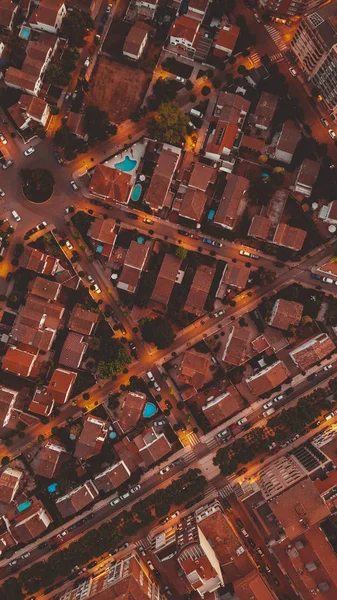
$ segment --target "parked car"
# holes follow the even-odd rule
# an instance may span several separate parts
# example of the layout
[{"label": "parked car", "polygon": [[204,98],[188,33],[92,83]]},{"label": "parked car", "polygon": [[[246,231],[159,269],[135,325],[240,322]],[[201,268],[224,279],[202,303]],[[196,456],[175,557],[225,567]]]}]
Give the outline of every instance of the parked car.
[{"label": "parked car", "polygon": [[160,390],[161,392],[161,388],[155,379],[153,382],[155,390],[159,392]]},{"label": "parked car", "polygon": [[260,256],[249,252],[244,250],[240,250],[239,253],[240,255],[252,258],[257,260],[260,259]]},{"label": "parked car", "polygon": [[289,71],[293,77],[296,77],[297,75],[297,70],[296,72],[295,68],[291,67],[290,66]]},{"label": "parked car", "polygon": [[28,156],[34,153],[35,152],[35,148],[33,147],[29,147],[28,149],[24,151],[24,155],[27,156]]},{"label": "parked car", "polygon": [[129,491],[120,496],[120,500],[124,500],[128,498],[129,496],[130,498],[130,493]]},{"label": "parked car", "polygon": [[12,210],[11,213],[15,220],[18,222],[22,219],[21,218],[17,212],[16,210]]},{"label": "parked car", "polygon": [[84,66],[87,67],[89,66],[91,61],[89,57],[87,57],[84,63]]},{"label": "parked car", "polygon": [[113,506],[117,505],[121,501],[120,497],[118,497],[114,498],[111,502],[110,500],[110,505]]},{"label": "parked car", "polygon": [[129,490],[131,494],[133,494],[140,490],[141,489],[141,485],[139,484],[131,488],[129,489],[131,490]]},{"label": "parked car", "polygon": [[138,551],[141,555],[145,557],[146,555],[146,553],[144,548],[142,545],[138,547]]},{"label": "parked car", "polygon": [[164,426],[166,425],[166,421],[164,419],[160,419],[155,421],[152,423],[152,426],[157,427]]},{"label": "parked car", "polygon": [[316,273],[312,273],[310,274],[312,278],[320,280],[322,279],[322,277]]},{"label": "parked car", "polygon": [[95,283],[93,277],[89,274],[87,277],[89,282],[92,284],[93,284]]},{"label": "parked car", "polygon": [[94,290],[97,294],[101,294],[101,290],[97,284],[95,282],[94,286]]},{"label": "parked car", "polygon": [[219,318],[218,317],[223,315],[224,313],[224,311],[222,310],[215,312],[214,315],[215,318]]},{"label": "parked car", "polygon": [[154,221],[149,218],[144,218],[143,221],[144,223],[149,224],[154,224]]},{"label": "parked car", "polygon": [[136,213],[129,212],[124,213],[126,214],[126,216],[134,220],[138,220],[138,215],[134,214]]},{"label": "parked car", "polygon": [[13,165],[13,161],[12,160],[8,160],[6,163],[2,164],[2,168],[5,169],[6,169]]},{"label": "parked car", "polygon": [[263,409],[267,410],[269,408],[273,405],[273,401],[271,400],[269,401],[263,405]]},{"label": "parked car", "polygon": [[172,466],[176,466],[175,467],[181,464],[182,464],[183,460],[182,458],[179,458],[177,459],[172,462]]},{"label": "parked car", "polygon": [[240,469],[235,473],[239,476],[240,476],[246,473],[247,472],[247,468],[245,467],[244,467]]},{"label": "parked car", "polygon": [[333,365],[331,364],[327,364],[329,365],[324,366],[324,371],[327,371],[331,369]]},{"label": "parked car", "polygon": [[185,83],[185,79],[184,78],[180,76],[176,76],[175,80],[180,83],[184,84]]},{"label": "parked car", "polygon": [[0,132],[0,141],[1,141],[3,145],[6,145],[7,144],[7,140],[3,134],[4,133]]},{"label": "parked car", "polygon": [[260,557],[263,558],[265,556],[263,550],[259,547],[256,548],[257,555],[258,553]]},{"label": "parked car", "polygon": [[65,244],[68,249],[71,250],[73,249],[73,247],[72,243],[68,240],[66,240]]},{"label": "parked car", "polygon": [[71,179],[70,184],[74,190],[74,191],[78,191],[79,188],[78,187],[75,181],[73,179],[72,181]]},{"label": "parked car", "polygon": [[69,214],[69,213],[73,212],[74,208],[73,206],[70,206],[65,209],[65,214]]},{"label": "parked car", "polygon": [[38,230],[42,230],[42,229],[46,228],[47,224],[45,221],[40,222],[37,226]]},{"label": "parked car", "polygon": [[329,123],[325,118],[321,118],[320,120],[321,122],[324,126],[324,127],[329,128]]},{"label": "parked car", "polygon": [[238,425],[240,426],[245,424],[248,420],[247,417],[244,417],[238,421],[237,424]]},{"label": "parked car", "polygon": [[328,277],[323,277],[322,281],[329,284],[333,284],[333,279],[332,279]]},{"label": "parked car", "polygon": [[221,439],[222,438],[226,437],[229,433],[229,430],[227,429],[225,429],[216,434],[216,437]]},{"label": "parked car", "polygon": [[154,377],[151,371],[148,371],[146,374],[149,380],[153,382],[154,382]]},{"label": "parked car", "polygon": [[159,472],[159,474],[163,475],[164,474],[169,471],[171,467],[169,466],[171,465],[167,465],[167,466],[162,468]]},{"label": "parked car", "polygon": [[5,196],[5,192],[0,188],[0,195],[1,197]]},{"label": "parked car", "polygon": [[180,230],[179,228],[178,232],[179,234],[185,236],[189,237],[190,234],[187,232],[183,230]]},{"label": "parked car", "polygon": [[147,560],[146,562],[149,568],[153,571],[154,571],[154,566],[151,560]]},{"label": "parked car", "polygon": [[221,248],[223,244],[217,241],[213,241],[212,244],[214,246]]},{"label": "parked car", "polygon": [[331,129],[329,129],[328,132],[329,136],[334,140],[335,140],[337,136],[335,132]]}]

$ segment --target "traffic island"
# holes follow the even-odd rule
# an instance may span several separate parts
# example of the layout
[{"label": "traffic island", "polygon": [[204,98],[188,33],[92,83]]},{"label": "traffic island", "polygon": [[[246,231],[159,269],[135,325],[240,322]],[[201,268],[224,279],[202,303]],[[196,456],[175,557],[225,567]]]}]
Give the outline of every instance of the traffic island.
[{"label": "traffic island", "polygon": [[46,169],[40,168],[34,169],[23,169],[20,171],[20,175],[22,182],[22,191],[27,200],[34,203],[44,203],[52,196],[54,187],[54,178],[51,172]]}]

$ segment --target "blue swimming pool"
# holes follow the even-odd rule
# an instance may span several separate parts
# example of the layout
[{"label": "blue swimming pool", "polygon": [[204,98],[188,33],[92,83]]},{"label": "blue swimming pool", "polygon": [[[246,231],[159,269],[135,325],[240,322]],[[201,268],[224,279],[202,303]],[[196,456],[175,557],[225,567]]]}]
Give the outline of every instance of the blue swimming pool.
[{"label": "blue swimming pool", "polygon": [[156,407],[153,403],[147,402],[144,408],[143,412],[143,416],[146,418],[150,418],[157,412],[157,408]]},{"label": "blue swimming pool", "polygon": [[140,197],[142,191],[142,187],[141,184],[137,183],[134,188],[132,192],[132,193],[131,197],[133,201],[138,201]]},{"label": "blue swimming pool", "polygon": [[25,501],[24,503],[20,504],[17,508],[18,511],[21,512],[25,511],[27,509],[31,506],[32,502],[30,501]]},{"label": "blue swimming pool", "polygon": [[137,165],[137,161],[133,159],[132,159],[127,155],[122,162],[116,163],[113,167],[124,172],[129,172],[133,170],[136,166]]},{"label": "blue swimming pool", "polygon": [[137,242],[140,244],[144,244],[145,240],[145,238],[141,236],[138,236],[137,238]]},{"label": "blue swimming pool", "polygon": [[109,434],[109,438],[112,439],[112,440],[117,438],[117,433],[113,431],[112,430]]},{"label": "blue swimming pool", "polygon": [[29,39],[31,33],[31,29],[29,27],[23,26],[22,27],[19,35],[22,39],[27,40]]},{"label": "blue swimming pool", "polygon": [[57,487],[57,483],[55,482],[51,484],[49,484],[47,490],[48,488],[48,492],[53,493],[56,491]]}]

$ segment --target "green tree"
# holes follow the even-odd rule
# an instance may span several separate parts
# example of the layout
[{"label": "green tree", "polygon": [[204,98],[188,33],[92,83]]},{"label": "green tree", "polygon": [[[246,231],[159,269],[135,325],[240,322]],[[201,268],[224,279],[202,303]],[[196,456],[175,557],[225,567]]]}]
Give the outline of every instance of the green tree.
[{"label": "green tree", "polygon": [[187,256],[187,249],[183,247],[179,246],[180,247],[176,247],[175,254],[176,256],[182,260],[184,260]]},{"label": "green tree", "polygon": [[85,113],[85,119],[84,121],[85,129],[91,142],[97,140],[97,139],[102,141],[108,139],[109,128],[110,124],[109,118],[106,112],[99,109],[99,107],[93,105],[87,107]]},{"label": "green tree", "polygon": [[158,349],[162,349],[166,348],[171,345],[175,338],[175,334],[169,321],[163,317],[155,317],[157,318],[144,320],[141,326],[142,335],[144,340],[147,342],[154,343]]},{"label": "green tree", "polygon": [[208,86],[206,85],[202,87],[201,93],[204,97],[205,96],[209,95],[211,91],[211,88]]},{"label": "green tree", "polygon": [[89,15],[79,10],[75,9],[73,11],[69,12],[65,18],[63,19],[61,31],[61,36],[67,38],[69,45],[71,48],[84,46],[84,38],[86,34],[86,29],[88,28],[93,29],[93,23]]},{"label": "green tree", "polygon": [[63,148],[68,144],[71,134],[71,132],[70,128],[66,125],[64,125],[55,131],[54,140],[55,145],[60,147]]},{"label": "green tree", "polygon": [[125,364],[129,364],[131,361],[129,354],[123,345],[117,339],[110,338],[101,343],[100,353],[103,358],[98,362],[98,375],[103,379],[108,379],[123,370]]},{"label": "green tree", "polygon": [[148,122],[148,131],[150,136],[163,142],[177,145],[180,144],[186,134],[186,129],[190,118],[184,114],[184,113],[176,103],[172,102],[170,103],[165,103],[161,105],[158,111],[158,116],[150,118]]},{"label": "green tree", "polygon": [[57,63],[50,63],[47,68],[45,75],[45,80],[49,83],[53,85],[64,87],[68,85],[71,79],[71,75],[67,72],[61,64]]}]

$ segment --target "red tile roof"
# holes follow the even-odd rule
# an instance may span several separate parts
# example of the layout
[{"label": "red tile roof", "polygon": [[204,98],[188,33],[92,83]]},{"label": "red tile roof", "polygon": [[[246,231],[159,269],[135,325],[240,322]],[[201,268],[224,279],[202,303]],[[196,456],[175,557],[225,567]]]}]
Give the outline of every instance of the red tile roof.
[{"label": "red tile roof", "polygon": [[275,244],[287,247],[296,251],[301,251],[304,241],[306,237],[306,231],[299,229],[300,228],[291,227],[284,223],[280,223],[277,227],[273,240]]},{"label": "red tile roof", "polygon": [[242,409],[244,405],[241,396],[234,386],[230,386],[224,393],[206,403],[202,408],[202,410],[212,428],[214,428],[233,414]]},{"label": "red tile roof", "polygon": [[61,455],[66,453],[64,446],[60,445],[58,442],[54,442],[49,440],[44,445],[36,460],[35,464],[33,466],[34,473],[39,476],[47,478],[53,478],[59,462]]},{"label": "red tile roof", "polygon": [[[48,274],[53,274],[56,270],[59,263],[59,259],[46,254],[35,248],[25,246],[24,250],[19,259],[19,266],[39,273]],[[47,264],[50,273],[46,273]]]},{"label": "red tile roof", "polygon": [[301,534],[305,533],[307,528],[322,520],[330,514],[330,510],[317,491],[313,482],[308,477],[285,491],[274,499],[269,502],[269,506],[272,511],[280,522],[285,531],[286,536],[291,540]]},{"label": "red tile roof", "polygon": [[184,311],[196,314],[203,314],[205,303],[210,290],[215,272],[215,267],[211,267],[204,265],[199,265],[194,276],[192,284],[184,307]]},{"label": "red tile roof", "polygon": [[115,221],[112,219],[107,219],[95,218],[95,220],[92,224],[89,234],[94,240],[114,246],[117,235],[115,231]]},{"label": "red tile roof", "polygon": [[235,25],[228,24],[219,30],[216,36],[215,43],[215,47],[213,51],[213,55],[220,56],[227,55],[227,53],[221,49],[224,48],[232,52],[235,46],[240,32],[240,28]]},{"label": "red tile roof", "polygon": [[17,543],[27,544],[44,533],[53,522],[52,518],[44,506],[41,501],[35,499],[31,507],[18,515],[10,525],[10,530]]},{"label": "red tile roof", "polygon": [[244,328],[241,328],[233,325],[229,333],[228,340],[223,353],[222,360],[227,363],[238,366],[245,362],[248,358],[247,352],[248,346],[247,334]]},{"label": "red tile roof", "polygon": [[28,409],[29,411],[42,416],[49,416],[51,413],[54,405],[54,401],[47,393],[46,388],[37,388]]},{"label": "red tile roof", "polygon": [[275,597],[259,573],[255,569],[243,578],[234,583],[234,588],[235,592],[241,600],[275,600]]},{"label": "red tile roof", "polygon": [[18,395],[17,391],[12,390],[0,385],[0,427],[5,427],[9,420],[11,415],[12,408],[14,407],[16,399]]},{"label": "red tile roof", "polygon": [[149,245],[141,244],[133,240],[130,245],[129,249],[125,258],[124,265],[120,276],[118,280],[117,287],[125,290],[131,293],[134,293],[136,289],[142,272],[144,268],[149,251]]},{"label": "red tile roof", "polygon": [[244,177],[235,175],[229,175],[227,179],[227,183],[217,211],[215,215],[214,222],[233,230],[238,220],[242,215],[246,207],[248,200],[247,192],[249,187],[249,180]]},{"label": "red tile roof", "polygon": [[64,404],[69,398],[70,393],[73,386],[77,377],[77,373],[60,368],[56,368],[53,373],[47,387],[47,391],[50,398],[54,400],[56,404]]},{"label": "red tile roof", "polygon": [[124,204],[128,202],[131,188],[131,176],[128,174],[113,168],[108,167],[100,164],[96,166],[96,167],[90,183],[89,190],[96,195],[101,196],[111,201]]},{"label": "red tile roof", "polygon": [[249,110],[250,106],[250,102],[238,94],[229,93],[224,91],[221,91],[218,96],[216,103],[215,115],[221,119],[229,123],[238,124],[240,117],[245,116]]},{"label": "red tile roof", "polygon": [[87,344],[84,340],[84,338],[81,334],[70,331],[67,336],[62,348],[61,354],[59,359],[59,363],[70,368],[77,369],[80,367],[84,354],[87,348]]},{"label": "red tile roof", "polygon": [[215,182],[217,172],[215,168],[203,164],[198,162],[194,164],[194,165],[191,171],[191,175],[188,183],[189,187],[195,188],[201,190],[205,192],[209,184]]},{"label": "red tile roof", "polygon": [[144,201],[154,210],[160,209],[164,204],[165,198],[170,186],[179,158],[179,154],[167,148],[163,148],[161,152],[153,173],[150,184],[144,196]]},{"label": "red tile roof", "polygon": [[84,335],[91,335],[94,328],[99,318],[99,314],[83,308],[78,305],[74,307],[68,322],[68,328],[71,330]]},{"label": "red tile roof", "polygon": [[2,369],[16,374],[22,377],[28,377],[30,374],[34,364],[37,356],[36,351],[32,350],[31,352],[24,351],[14,347],[9,346],[3,358],[2,363]]},{"label": "red tile roof", "polygon": [[74,456],[83,460],[86,460],[100,452],[107,435],[107,431],[106,422],[102,419],[90,415],[86,417],[83,425],[83,429],[76,445]]},{"label": "red tile roof", "polygon": [[298,184],[307,187],[311,189],[314,185],[317,179],[320,169],[320,163],[309,159],[305,159],[300,166],[298,174],[296,179],[295,186]]},{"label": "red tile roof", "polygon": [[110,466],[100,473],[94,477],[94,482],[97,488],[105,492],[110,492],[116,489],[128,480],[131,474],[131,472],[123,461],[122,461]]},{"label": "red tile roof", "polygon": [[41,0],[39,5],[36,11],[32,16],[30,20],[33,23],[39,23],[53,27],[54,27],[60,9],[64,3],[63,0]]},{"label": "red tile roof", "polygon": [[93,502],[98,497],[98,491],[92,480],[88,480],[78,487],[72,490],[65,495],[57,499],[55,504],[61,515],[64,518],[75,514]]},{"label": "red tile roof", "polygon": [[[228,154],[232,151],[239,129],[238,125],[218,119],[214,133],[210,137],[207,144],[206,149],[206,155],[209,154],[215,155],[216,157],[220,157],[224,154]],[[226,150],[228,152],[223,152]]]},{"label": "red tile roof", "polygon": [[167,253],[164,258],[150,299],[154,302],[167,306],[176,280],[182,262],[179,258],[172,254]]},{"label": "red tile roof", "polygon": [[19,488],[19,484],[23,474],[22,472],[16,469],[10,468],[12,467],[8,467],[0,474],[0,502],[10,504],[14,498]]},{"label": "red tile roof", "polygon": [[61,290],[61,285],[54,281],[43,278],[38,276],[34,281],[32,286],[31,293],[46,300],[56,300]]},{"label": "red tile roof", "polygon": [[250,268],[245,266],[241,263],[231,264],[228,263],[225,269],[224,274],[223,282],[228,285],[239,289],[243,289],[246,287],[247,283],[250,273]]},{"label": "red tile roof", "polygon": [[266,368],[246,379],[246,382],[251,391],[257,396],[262,396],[260,395],[268,392],[281,385],[290,375],[289,371],[283,361],[279,360]]},{"label": "red tile roof", "polygon": [[123,53],[126,53],[136,57],[138,57],[141,47],[148,35],[150,27],[145,23],[136,21],[131,28],[128,34],[124,43],[123,49]]},{"label": "red tile roof", "polygon": [[26,111],[27,115],[36,120],[39,121],[42,119],[47,108],[49,114],[49,106],[47,102],[41,98],[27,94],[22,94],[18,102],[21,108]]},{"label": "red tile roof", "polygon": [[324,358],[334,351],[335,345],[330,337],[325,333],[321,333],[300,344],[294,350],[290,351],[290,356],[302,371],[306,371],[310,367]]},{"label": "red tile roof", "polygon": [[202,387],[204,383],[212,360],[208,354],[203,354],[192,349],[184,353],[177,378],[180,385],[186,385],[193,386],[196,390]]},{"label": "red tile roof", "polygon": [[254,215],[248,232],[248,236],[250,236],[261,239],[266,240],[268,236],[271,226],[271,222],[269,218],[259,215]]},{"label": "red tile roof", "polygon": [[271,316],[269,320],[269,324],[273,326],[284,330],[288,329],[290,325],[297,326],[301,321],[303,310],[303,305],[299,303],[294,301],[290,301],[282,299],[278,299],[275,303],[272,312]]},{"label": "red tile roof", "polygon": [[265,128],[269,127],[273,118],[277,107],[278,101],[278,96],[276,96],[267,92],[263,91],[261,94],[259,101],[255,110],[249,117],[249,121],[255,125]]},{"label": "red tile roof", "polygon": [[276,147],[276,158],[278,158],[278,152],[282,152],[287,153],[292,156],[294,153],[301,137],[301,133],[299,129],[295,126],[294,122],[290,121],[286,121],[282,127],[281,134]]},{"label": "red tile roof", "polygon": [[119,407],[116,412],[116,418],[118,425],[123,433],[130,431],[135,428],[143,413],[146,401],[146,395],[140,392],[132,392],[130,391],[125,394],[123,394],[119,401],[120,403]]},{"label": "red tile roof", "polygon": [[183,217],[199,222],[202,218],[207,200],[207,196],[203,191],[195,189],[188,188],[184,194],[182,203],[179,212],[179,214]]},{"label": "red tile roof", "polygon": [[153,429],[147,429],[133,440],[139,451],[140,460],[144,462],[147,467],[158,461],[171,451],[171,445],[164,434],[162,433],[158,435]]},{"label": "red tile roof", "polygon": [[15,3],[10,0],[1,0],[0,22],[0,26],[6,28],[8,28],[10,25],[13,17],[13,13],[17,12],[18,7]]},{"label": "red tile roof", "polygon": [[199,22],[194,19],[184,16],[180,16],[173,21],[170,31],[170,37],[179,38],[185,40],[193,45],[197,32],[199,28]]}]

